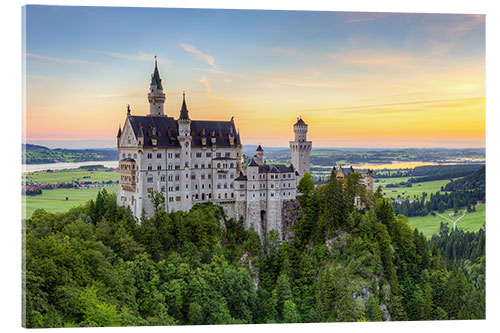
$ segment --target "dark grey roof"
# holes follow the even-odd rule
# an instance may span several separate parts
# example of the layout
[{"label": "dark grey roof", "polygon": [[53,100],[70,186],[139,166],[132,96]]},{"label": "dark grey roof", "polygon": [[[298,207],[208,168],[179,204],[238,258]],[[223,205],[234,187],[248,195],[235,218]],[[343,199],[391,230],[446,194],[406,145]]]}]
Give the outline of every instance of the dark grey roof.
[{"label": "dark grey roof", "polygon": [[227,157],[215,157],[217,158],[213,158],[213,160],[236,160],[235,158]]},{"label": "dark grey roof", "polygon": [[157,90],[158,89],[164,90],[163,89],[161,82],[162,81],[160,77],[157,65],[157,61],[155,59],[155,67],[154,72],[152,76],[151,85],[153,85],[153,84],[157,86]]},{"label": "dark grey roof", "polygon": [[246,165],[249,166],[253,166],[251,167],[257,166],[258,166],[258,165],[254,159],[252,158],[248,161],[250,162]]},{"label": "dark grey roof", "polygon": [[179,120],[190,120],[186,103],[185,98],[185,94],[183,91],[183,100],[180,112],[180,115]]},{"label": "dark grey roof", "polygon": [[231,131],[231,127],[233,133],[237,133],[233,122],[229,121],[197,121],[195,120],[191,122],[191,130],[193,134],[192,139],[192,147],[202,147],[201,138],[204,136],[200,134],[205,130],[206,146],[212,146],[211,138],[213,137],[217,138],[215,143],[217,147],[232,147],[238,144],[235,137],[235,145],[231,146],[230,144],[229,135]]},{"label": "dark grey roof", "polygon": [[[142,130],[144,138],[144,147],[152,147],[151,136],[155,127],[156,131],[156,135],[157,143],[156,147],[180,147],[177,139],[178,135],[178,125],[176,120],[172,117],[160,116],[131,116],[128,118],[137,137],[140,135],[141,130],[140,125],[143,126]],[[191,147],[202,147],[202,137],[206,137],[206,147],[212,147],[212,136],[216,138],[215,143],[217,147],[235,147],[230,145],[229,134],[233,126],[232,133],[236,133],[233,122],[229,121],[192,121],[191,126],[192,140]],[[205,135],[202,134],[204,129]]]},{"label": "dark grey roof", "polygon": [[277,164],[271,165],[269,164],[259,165],[259,173],[284,173],[293,172],[294,170],[293,166],[292,165],[288,166],[281,164]]},{"label": "dark grey roof", "polygon": [[294,125],[294,126],[297,125],[308,125],[302,120],[301,116]]},{"label": "dark grey roof", "polygon": [[257,151],[264,151],[260,144],[259,145],[256,150]]},{"label": "dark grey roof", "polygon": [[128,162],[134,162],[136,161],[132,158],[124,158],[119,161]]},{"label": "dark grey roof", "polygon": [[239,175],[236,179],[235,177],[235,181],[247,181],[247,176],[243,175],[243,174],[241,171]]}]

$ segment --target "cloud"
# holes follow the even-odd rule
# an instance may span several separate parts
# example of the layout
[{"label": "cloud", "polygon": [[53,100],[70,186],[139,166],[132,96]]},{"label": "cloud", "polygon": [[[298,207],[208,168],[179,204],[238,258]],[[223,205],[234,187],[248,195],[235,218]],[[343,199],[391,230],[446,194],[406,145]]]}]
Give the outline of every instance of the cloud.
[{"label": "cloud", "polygon": [[[135,54],[131,54],[115,52],[105,51],[97,51],[97,52],[111,57],[129,60],[136,61],[144,61],[149,62],[153,61],[155,55],[147,53],[141,52],[139,52]],[[158,62],[162,63],[166,63],[166,59],[159,57],[158,58]]]},{"label": "cloud", "polygon": [[376,20],[382,18],[386,17],[388,14],[384,13],[345,13],[346,19],[343,23],[352,23],[367,22]]},{"label": "cloud", "polygon": [[222,102],[229,104],[229,101],[225,99],[218,97],[213,92],[211,83],[206,77],[202,77],[199,81],[201,83],[205,86],[206,89],[205,94],[211,99],[215,101]]},{"label": "cloud", "polygon": [[80,59],[68,58],[61,58],[49,56],[42,55],[34,53],[25,53],[25,57],[28,58],[44,60],[54,62],[60,63],[77,64],[95,65],[96,63],[89,61]]},{"label": "cloud", "polygon": [[217,68],[214,57],[202,52],[203,51],[198,50],[195,46],[188,44],[184,43],[180,43],[180,45],[185,51],[194,55],[201,60],[207,63],[211,66],[215,68]]}]

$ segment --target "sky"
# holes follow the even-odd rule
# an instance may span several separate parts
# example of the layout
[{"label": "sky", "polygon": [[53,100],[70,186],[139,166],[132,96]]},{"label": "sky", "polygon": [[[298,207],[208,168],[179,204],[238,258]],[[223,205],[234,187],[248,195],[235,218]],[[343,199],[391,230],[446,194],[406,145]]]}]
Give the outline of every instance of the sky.
[{"label": "sky", "polygon": [[293,138],[293,124],[300,115],[309,125],[308,137],[315,147],[439,147],[462,148],[485,147],[485,15],[375,13],[347,12],[226,10],[98,7],[27,6],[25,12],[25,141],[50,147],[79,148],[115,147],[117,128],[125,122],[127,103],[135,116],[149,113],[147,94],[156,54],[166,96],[165,114],[178,118],[184,90],[191,119],[229,120],[233,115],[244,144],[286,147]]}]

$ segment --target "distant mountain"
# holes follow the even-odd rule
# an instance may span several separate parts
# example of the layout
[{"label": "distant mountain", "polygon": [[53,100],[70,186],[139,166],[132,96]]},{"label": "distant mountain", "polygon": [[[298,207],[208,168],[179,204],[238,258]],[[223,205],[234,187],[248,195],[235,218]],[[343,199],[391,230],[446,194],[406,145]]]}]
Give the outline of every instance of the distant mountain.
[{"label": "distant mountain", "polygon": [[43,164],[47,163],[70,162],[104,161],[109,161],[118,160],[118,151],[114,148],[92,149],[60,149],[62,148],[51,149],[43,146],[31,144],[22,144],[22,160],[23,164]]}]

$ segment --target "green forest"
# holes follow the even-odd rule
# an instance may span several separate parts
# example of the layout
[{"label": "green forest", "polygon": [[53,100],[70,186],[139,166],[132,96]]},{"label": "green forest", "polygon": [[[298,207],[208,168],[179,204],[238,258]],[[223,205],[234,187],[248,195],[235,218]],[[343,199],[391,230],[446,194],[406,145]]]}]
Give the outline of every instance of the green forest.
[{"label": "green forest", "polygon": [[[270,231],[262,241],[256,233],[243,227],[243,222],[227,218],[220,207],[207,203],[195,206],[188,212],[165,213],[163,195],[153,192],[150,197],[156,212],[150,219],[143,216],[139,225],[128,209],[117,205],[115,195],[102,190],[94,200],[63,213],[51,213],[38,209],[24,222],[24,327],[80,327],[274,323],[475,319],[485,319],[485,230],[474,233],[448,230],[444,224],[440,233],[427,242],[423,234],[410,228],[406,216],[394,214],[392,203],[379,190],[374,193],[366,192],[359,173],[351,173],[341,181],[332,176],[326,185],[316,186],[307,172],[298,186],[302,194],[296,223],[287,231],[288,241],[281,241],[276,231]],[[354,207],[354,196],[360,196],[365,204],[363,212]]]}]

